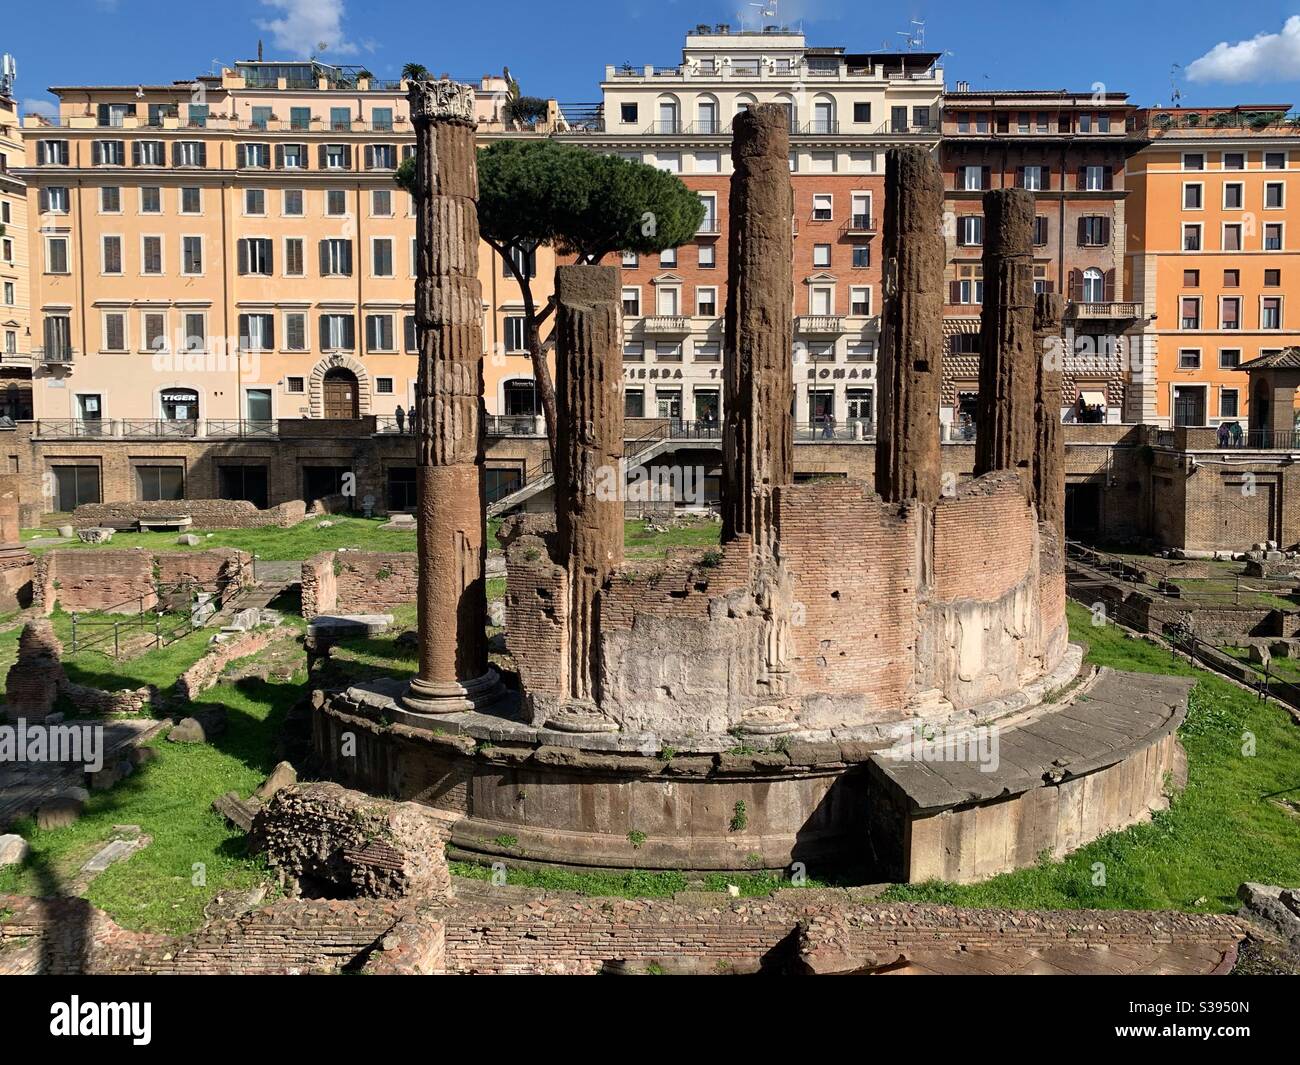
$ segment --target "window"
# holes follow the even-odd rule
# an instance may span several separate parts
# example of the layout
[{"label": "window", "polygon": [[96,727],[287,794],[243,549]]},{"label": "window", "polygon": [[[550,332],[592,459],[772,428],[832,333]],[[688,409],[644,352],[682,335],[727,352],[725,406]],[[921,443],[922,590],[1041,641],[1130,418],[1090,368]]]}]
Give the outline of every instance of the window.
[{"label": "window", "polygon": [[834,289],[830,286],[815,286],[810,289],[809,296],[809,314],[816,316],[826,316],[834,314]]},{"label": "window", "polygon": [[833,194],[813,194],[813,220],[820,221],[829,221],[833,219]]},{"label": "window", "polygon": [[68,140],[42,140],[37,142],[36,147],[37,165],[68,165],[69,159],[69,153]]},{"label": "window", "polygon": [[1264,169],[1269,170],[1284,170],[1286,167],[1286,152],[1266,152],[1264,155]]},{"label": "window", "polygon": [[1045,189],[1044,174],[1044,168],[1040,166],[1026,166],[1021,169],[1021,187],[1028,190],[1039,191]]},{"label": "window", "polygon": [[375,217],[391,217],[393,213],[391,191],[386,189],[372,190],[371,199],[371,214]]},{"label": "window", "polygon": [[49,186],[40,191],[40,210],[45,213],[58,214],[67,214],[69,209],[69,190],[65,187]]},{"label": "window", "polygon": [[396,145],[389,144],[367,145],[365,152],[366,169],[391,170],[397,169],[397,150]]},{"label": "window", "polygon": [[980,191],[989,187],[988,183],[989,167],[969,166],[959,167],[959,184],[961,189],[965,191]]},{"label": "window", "polygon": [[350,148],[346,145],[331,144],[333,145],[321,145],[321,157],[324,169],[348,169],[350,165]]},{"label": "window", "polygon": [[1220,349],[1219,354],[1219,364],[1220,368],[1229,369],[1234,369],[1240,365],[1241,357],[1241,353],[1240,349]]},{"label": "window", "polygon": [[711,269],[716,267],[716,248],[714,244],[709,243],[707,244],[702,244],[698,246],[698,265],[702,268]]},{"label": "window", "polygon": [[1202,228],[1201,223],[1183,224],[1183,250],[1188,251],[1197,251],[1201,250],[1201,232]]},{"label": "window", "polygon": [[98,166],[125,166],[125,142],[118,140],[92,141],[92,164]]},{"label": "window", "polygon": [[620,117],[622,123],[636,123],[638,120],[638,104],[635,102],[623,102],[620,106]]},{"label": "window", "polygon": [[159,312],[145,312],[142,317],[143,324],[142,335],[145,351],[167,351],[166,320],[166,314]]},{"label": "window", "polygon": [[372,245],[372,277],[393,277],[393,243],[391,238],[374,238]]},{"label": "window", "polygon": [[352,314],[323,314],[320,319],[320,339],[322,350],[352,350],[355,346],[355,320]]},{"label": "window", "polygon": [[503,261],[503,276],[512,277],[515,273],[528,278],[536,277],[537,273],[536,249],[526,251],[521,248],[513,246],[509,250],[509,258],[513,268]]},{"label": "window", "polygon": [[285,385],[286,392],[292,394],[303,394],[305,391],[305,379],[302,377],[291,376],[286,378]]},{"label": "window", "polygon": [[206,167],[206,143],[199,141],[182,141],[174,143],[173,150],[173,163],[179,167]]},{"label": "window", "polygon": [[1265,297],[1261,300],[1260,323],[1260,329],[1276,330],[1282,328],[1282,301],[1280,297]]},{"label": "window", "polygon": [[114,186],[106,186],[100,188],[100,213],[114,213],[121,213],[121,188]]},{"label": "window", "polygon": [[320,241],[321,271],[322,276],[352,276],[352,244],[350,240],[342,238],[331,238]]},{"label": "window", "polygon": [[290,130],[306,130],[310,129],[311,123],[311,109],[308,107],[299,107],[290,107]]},{"label": "window", "polygon": [[638,256],[636,252],[625,251],[622,253],[621,264],[624,268],[635,269],[638,267]]},{"label": "window", "polygon": [[144,501],[179,500],[184,498],[184,472],[181,466],[139,466],[135,467],[137,486],[137,499]]},{"label": "window", "polygon": [[101,501],[100,482],[100,470],[98,466],[87,465],[83,466],[54,466],[51,471],[55,477],[56,499],[56,506],[59,511],[70,512],[80,505],[86,503],[97,503]]},{"label": "window", "polygon": [[254,313],[250,314],[240,314],[238,320],[240,343],[240,351],[266,351],[274,349],[274,316],[266,313]]},{"label": "window", "polygon": [[850,314],[854,316],[871,316],[871,289],[867,287],[851,287],[850,292]]},{"label": "window", "polygon": [[656,360],[662,362],[682,362],[682,343],[672,341],[658,341],[655,345],[655,352]]},{"label": "window", "polygon": [[188,312],[183,315],[183,350],[200,352],[205,351],[207,346],[206,317],[202,312]]},{"label": "window", "polygon": [[622,298],[623,314],[628,317],[640,317],[640,289],[633,287],[626,287],[622,289]]},{"label": "window", "polygon": [[367,351],[395,351],[393,324],[393,316],[388,314],[374,314],[366,316],[366,345]]},{"label": "window", "polygon": [[862,269],[870,267],[870,246],[866,244],[854,244],[851,248],[851,264],[853,269]]},{"label": "window", "polygon": [[1090,165],[1082,168],[1082,174],[1083,180],[1079,186],[1086,191],[1102,191],[1111,187],[1111,168],[1107,166]]},{"label": "window", "polygon": [[956,304],[982,304],[983,290],[982,265],[973,263],[958,265],[956,279],[952,281],[949,297],[950,302]]},{"label": "window", "polygon": [[1082,276],[1083,288],[1083,303],[1099,303],[1106,302],[1105,295],[1105,279],[1102,271],[1096,268],[1089,268],[1084,271]]},{"label": "window", "polygon": [[719,152],[701,152],[695,154],[695,172],[702,174],[716,174],[721,172],[721,157]]},{"label": "window", "polygon": [[43,322],[43,339],[46,358],[55,361],[67,361],[71,359],[72,352],[71,341],[71,318],[67,315],[48,315]]},{"label": "window", "polygon": [[1238,389],[1221,388],[1219,399],[1219,417],[1224,418],[1235,418],[1239,416]]},{"label": "window", "polygon": [[962,215],[958,217],[957,243],[961,246],[982,246],[982,228],[983,218],[979,215]]},{"label": "window", "polygon": [[145,186],[140,188],[140,210],[142,214],[158,214],[162,212],[161,189],[156,186]]},{"label": "window", "polygon": [[306,159],[307,155],[307,146],[302,144],[287,144],[276,147],[279,158],[279,167],[283,169],[305,169],[307,165]]},{"label": "window", "polygon": [[202,209],[202,189],[197,187],[181,187],[180,192],[180,214],[200,214]]},{"label": "window", "polygon": [[1281,283],[1281,271],[1278,269],[1266,269],[1264,272],[1264,287],[1278,287]]},{"label": "window", "polygon": [[813,253],[812,262],[814,267],[819,268],[829,268],[831,264],[831,246],[828,244],[815,244],[813,247]]},{"label": "window", "polygon": [[[219,498],[233,500],[246,500],[260,509],[265,509],[268,503],[268,467],[264,465],[223,464],[217,466]],[[267,393],[267,411],[269,415],[269,393]],[[249,389],[250,397],[256,390]]]},{"label": "window", "polygon": [[1034,222],[1033,245],[1039,247],[1047,245],[1049,241],[1049,220],[1047,216],[1036,216]]},{"label": "window", "polygon": [[1264,225],[1263,238],[1263,248],[1267,251],[1277,251],[1283,249],[1283,228],[1281,223],[1268,223]]},{"label": "window", "polygon": [[644,361],[644,346],[642,342],[638,341],[625,341],[623,345],[623,360],[637,362]]},{"label": "window", "polygon": [[126,333],[126,318],[123,313],[112,312],[104,314],[103,323],[104,338],[103,347],[105,351],[116,352],[123,352],[127,350]]},{"label": "window", "polygon": [[203,271],[203,238],[199,236],[183,236],[182,241],[182,273],[186,275],[201,275]]},{"label": "window", "polygon": [[270,169],[270,145],[258,143],[237,145],[237,167],[245,168]]},{"label": "window", "polygon": [[255,106],[251,108],[251,119],[250,124],[252,128],[260,130],[266,130],[273,115],[273,108],[265,106]]},{"label": "window", "polygon": [[869,362],[875,360],[875,342],[870,340],[851,340],[846,345],[846,357],[849,362]]},{"label": "window", "polygon": [[1199,210],[1203,208],[1203,186],[1199,183],[1189,183],[1183,185],[1183,209],[1188,210]]},{"label": "window", "polygon": [[1097,247],[1109,245],[1110,227],[1110,218],[1103,216],[1083,216],[1078,221],[1078,246]]},{"label": "window", "polygon": [[710,318],[718,317],[717,288],[709,287],[696,287],[696,294],[697,302],[696,311],[697,317]]},{"label": "window", "polygon": [[662,316],[677,316],[680,312],[680,289],[675,285],[660,285],[656,290],[655,296],[656,306],[656,314]]},{"label": "window", "polygon": [[187,106],[187,123],[190,127],[197,128],[202,128],[206,127],[209,111],[208,105],[204,104],[192,104]]},{"label": "window", "polygon": [[527,350],[525,320],[524,316],[505,316],[504,321],[504,333],[507,352],[522,352]]},{"label": "window", "polygon": [[693,347],[694,361],[716,363],[721,361],[721,344],[716,341],[695,341]]},{"label": "window", "polygon": [[1178,363],[1179,369],[1199,369],[1201,365],[1201,351],[1198,349],[1180,349],[1179,354]]},{"label": "window", "polygon": [[1223,155],[1223,170],[1245,170],[1245,158],[1244,153],[1236,152],[1225,152]]},{"label": "window", "polygon": [[871,105],[870,101],[855,101],[853,104],[853,121],[856,123],[871,123]]},{"label": "window", "polygon": [[1240,251],[1242,247],[1242,225],[1237,222],[1223,225],[1223,234],[1222,247],[1224,251]]},{"label": "window", "polygon": [[390,131],[393,127],[393,112],[391,108],[377,108],[372,108],[371,117],[371,121],[372,129],[379,131]]},{"label": "window", "polygon": [[282,191],[282,215],[289,217],[301,217],[304,213],[304,192],[300,189],[287,189]]},{"label": "window", "polygon": [[681,152],[658,152],[656,158],[658,168],[668,173],[677,174],[681,173]]},{"label": "window", "polygon": [[1182,329],[1189,330],[1195,330],[1200,328],[1200,311],[1201,301],[1199,297],[1183,297],[1181,301],[1181,307],[1180,324]]},{"label": "window", "polygon": [[389,377],[376,377],[376,393],[383,395],[392,395],[394,391],[394,385],[393,378]]},{"label": "window", "polygon": [[122,238],[117,235],[104,235],[102,241],[101,271],[107,275],[120,275],[123,271]]},{"label": "window", "polygon": [[341,131],[350,131],[352,122],[351,113],[349,107],[331,107],[329,123],[332,130]]},{"label": "window", "polygon": [[69,238],[62,236],[46,238],[45,274],[69,274]]},{"label": "window", "polygon": [[239,275],[253,275],[270,276],[273,272],[273,246],[270,238],[244,238],[237,241],[237,266]]},{"label": "window", "polygon": [[676,268],[677,264],[677,249],[673,248],[668,248],[661,251],[659,258],[659,266],[664,267]]},{"label": "window", "polygon": [[418,340],[415,315],[405,315],[403,319],[404,345],[404,350],[408,353],[416,353],[418,350]]},{"label": "window", "polygon": [[1280,182],[1267,182],[1264,187],[1264,209],[1280,209],[1284,207],[1284,184]]},{"label": "window", "polygon": [[[287,351],[305,351],[307,347],[307,330],[305,313],[299,312],[289,312],[284,315],[284,346]],[[302,378],[288,378],[287,391],[302,391],[301,384]],[[295,389],[291,385],[295,380],[299,382],[299,388]]]},{"label": "window", "polygon": [[302,238],[285,238],[284,245],[285,253],[284,272],[285,276],[294,277],[300,277],[305,275],[305,263],[304,242]]},{"label": "window", "polygon": [[346,190],[331,189],[326,191],[326,215],[336,217],[345,216],[347,213]]},{"label": "window", "polygon": [[265,191],[261,189],[246,189],[244,199],[244,214],[251,216],[265,216]]},{"label": "window", "polygon": [[1244,185],[1239,182],[1229,182],[1224,185],[1223,208],[1229,210],[1237,210],[1242,209],[1244,202]]},{"label": "window", "polygon": [[1201,171],[1205,169],[1205,158],[1203,153],[1184,153],[1182,158],[1184,170],[1195,171]]},{"label": "window", "polygon": [[1231,268],[1233,269],[1225,269],[1223,273],[1223,283],[1225,287],[1234,288],[1240,286],[1240,273],[1239,269]]},{"label": "window", "polygon": [[1241,297],[1223,297],[1220,303],[1220,328],[1224,330],[1239,330],[1241,326]]},{"label": "window", "polygon": [[644,418],[644,389],[627,389],[625,393],[625,418]]},{"label": "window", "polygon": [[1183,282],[1184,286],[1194,288],[1199,286],[1199,270],[1183,270]]}]

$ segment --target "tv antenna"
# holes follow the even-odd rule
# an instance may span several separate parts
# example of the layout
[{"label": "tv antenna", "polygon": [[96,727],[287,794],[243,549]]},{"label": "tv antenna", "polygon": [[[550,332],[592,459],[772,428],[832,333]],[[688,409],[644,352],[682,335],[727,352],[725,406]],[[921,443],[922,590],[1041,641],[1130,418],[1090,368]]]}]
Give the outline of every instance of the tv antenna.
[{"label": "tv antenna", "polygon": [[1182,93],[1178,83],[1181,70],[1180,64],[1176,63],[1171,65],[1170,76],[1170,81],[1171,89],[1170,102],[1171,106],[1177,107],[1181,106],[1180,102],[1182,97]]},{"label": "tv antenna", "polygon": [[925,22],[921,20],[911,20],[912,31],[897,31],[897,35],[904,37],[909,50],[919,50],[925,48]]}]

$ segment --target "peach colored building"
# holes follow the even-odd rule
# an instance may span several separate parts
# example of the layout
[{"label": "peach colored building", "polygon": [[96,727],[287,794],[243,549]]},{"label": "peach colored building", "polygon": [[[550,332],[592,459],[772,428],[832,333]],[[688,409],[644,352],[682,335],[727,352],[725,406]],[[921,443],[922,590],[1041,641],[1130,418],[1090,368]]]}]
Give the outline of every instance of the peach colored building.
[{"label": "peach colored building", "polygon": [[[365,71],[316,62],[242,62],[216,76],[165,85],[54,87],[60,110],[53,122],[30,115],[25,124],[27,198],[40,232],[32,258],[34,402],[43,435],[206,436],[258,435],[275,418],[379,416],[394,429],[396,411],[412,406],[417,372],[413,330],[414,222],[410,197],[393,183],[394,170],[414,146],[404,82],[378,80]],[[507,321],[520,293],[486,244],[479,255],[484,294],[487,391],[492,411],[511,371],[513,326]],[[508,88],[503,77],[483,77],[477,87],[482,138],[533,134],[505,128],[501,115]]]},{"label": "peach colored building", "polygon": [[1129,236],[1127,268],[1133,299],[1145,305],[1147,358],[1154,366],[1154,398],[1147,420],[1165,425],[1208,426],[1237,422],[1245,429],[1248,401],[1246,376],[1236,366],[1300,341],[1300,129],[1288,118],[1289,104],[1233,108],[1145,110],[1138,113],[1134,126],[1147,143],[1129,163]]},{"label": "peach colored building", "polygon": [[24,164],[24,148],[12,88],[12,58],[4,55],[0,69],[0,415],[18,420],[32,417],[29,244],[26,187],[20,175]]}]

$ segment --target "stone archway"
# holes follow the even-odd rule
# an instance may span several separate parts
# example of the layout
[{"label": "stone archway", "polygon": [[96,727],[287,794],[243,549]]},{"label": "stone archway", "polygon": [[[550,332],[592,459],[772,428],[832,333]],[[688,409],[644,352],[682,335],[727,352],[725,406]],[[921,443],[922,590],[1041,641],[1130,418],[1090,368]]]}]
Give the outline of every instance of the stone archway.
[{"label": "stone archway", "polygon": [[309,417],[322,419],[325,415],[325,375],[332,370],[348,370],[355,376],[357,384],[356,410],[359,417],[372,413],[372,382],[363,364],[353,357],[340,353],[336,353],[320,360],[311,371],[308,383]]}]

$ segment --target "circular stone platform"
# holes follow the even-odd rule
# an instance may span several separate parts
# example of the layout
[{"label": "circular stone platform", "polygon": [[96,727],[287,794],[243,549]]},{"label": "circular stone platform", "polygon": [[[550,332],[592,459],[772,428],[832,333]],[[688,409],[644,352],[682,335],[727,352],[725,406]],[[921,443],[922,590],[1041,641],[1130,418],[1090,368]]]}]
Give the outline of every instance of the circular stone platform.
[{"label": "circular stone platform", "polygon": [[[760,735],[692,737],[617,733],[574,733],[535,727],[513,717],[509,704],[495,714],[465,713],[431,718],[409,713],[398,703],[405,679],[378,679],[315,698],[314,751],[331,778],[363,790],[419,802],[461,815],[452,833],[452,848],[480,859],[619,869],[780,870],[798,862],[815,871],[836,867],[867,868],[880,879],[972,879],[1033,863],[1044,849],[1062,854],[1098,835],[1141,819],[1162,803],[1166,773],[1177,770],[1174,732],[1185,709],[1186,685],[1179,679],[1080,670],[1081,651],[1072,646],[1059,668],[1017,696],[922,725],[907,735],[890,726]],[[934,760],[918,747],[978,733],[995,756],[976,764],[977,746],[956,760]]]}]

